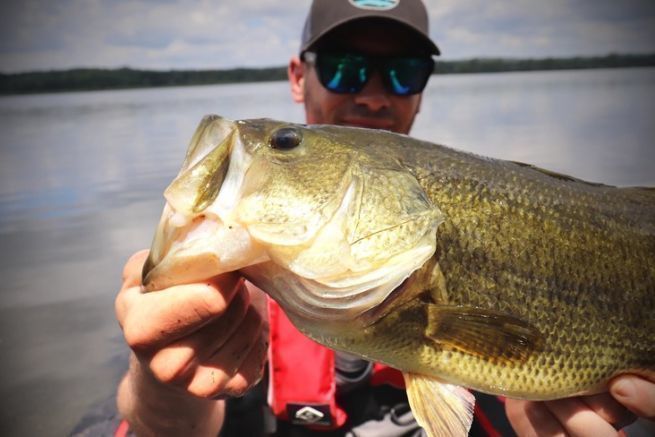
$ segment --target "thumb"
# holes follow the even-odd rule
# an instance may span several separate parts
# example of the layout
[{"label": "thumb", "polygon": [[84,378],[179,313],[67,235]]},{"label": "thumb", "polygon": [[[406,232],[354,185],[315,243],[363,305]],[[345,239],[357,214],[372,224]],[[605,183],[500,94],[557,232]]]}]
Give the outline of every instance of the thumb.
[{"label": "thumb", "polygon": [[149,254],[149,250],[142,250],[135,253],[129,258],[124,267],[122,276],[123,282],[123,288],[132,287],[141,284],[141,277],[143,266]]}]

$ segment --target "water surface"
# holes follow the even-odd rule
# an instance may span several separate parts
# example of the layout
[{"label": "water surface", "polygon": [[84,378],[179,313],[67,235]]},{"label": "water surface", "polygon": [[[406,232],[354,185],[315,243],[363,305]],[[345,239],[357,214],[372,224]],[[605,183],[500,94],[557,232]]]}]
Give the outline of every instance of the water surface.
[{"label": "water surface", "polygon": [[[0,366],[0,435],[65,435],[91,405],[111,395],[125,366],[125,349],[113,312],[113,300],[119,286],[122,265],[132,252],[149,246],[163,203],[161,193],[177,171],[189,139],[202,115],[214,112],[230,118],[268,117],[303,122],[303,110],[291,101],[286,82],[269,83],[0,97],[0,254],[0,344],[3,350]],[[485,155],[527,162],[589,180],[610,184],[655,186],[655,124],[655,68],[435,76],[426,91],[413,134],[417,137]]]}]

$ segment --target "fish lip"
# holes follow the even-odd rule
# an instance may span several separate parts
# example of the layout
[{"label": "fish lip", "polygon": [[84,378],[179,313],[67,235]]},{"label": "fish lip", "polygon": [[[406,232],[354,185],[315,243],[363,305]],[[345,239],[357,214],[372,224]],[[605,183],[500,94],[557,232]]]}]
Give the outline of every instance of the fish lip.
[{"label": "fish lip", "polygon": [[[185,173],[192,169],[218,147],[223,145],[227,148],[225,162],[227,167],[220,183],[216,197],[218,197],[223,189],[228,171],[233,161],[233,154],[236,142],[234,138],[239,136],[239,130],[236,122],[216,115],[210,115],[203,118],[195,133],[180,171],[164,192],[166,203],[158,224],[151,246],[151,250],[141,270],[141,283],[146,291],[154,290],[159,277],[159,267],[172,253],[177,238],[184,234],[190,223],[199,217],[203,218],[208,215],[218,215],[214,212],[208,211],[215,202],[216,198],[208,205],[201,210],[183,207],[176,210],[176,203],[169,198],[167,194],[172,185]],[[181,224],[178,219],[176,224],[173,216],[179,214],[186,217]],[[200,144],[195,155],[188,155],[193,146]],[[221,132],[218,137],[212,136],[212,128]],[[243,148],[239,138],[238,145]],[[202,146],[203,142],[210,147]]]}]

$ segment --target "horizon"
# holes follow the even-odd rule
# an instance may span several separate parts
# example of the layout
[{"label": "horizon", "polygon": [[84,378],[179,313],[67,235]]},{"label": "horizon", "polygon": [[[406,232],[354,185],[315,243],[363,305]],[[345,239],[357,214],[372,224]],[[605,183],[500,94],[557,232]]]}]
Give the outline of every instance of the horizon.
[{"label": "horizon", "polygon": [[[71,71],[91,70],[104,71],[114,71],[125,70],[157,73],[178,72],[209,72],[214,71],[218,72],[236,70],[271,70],[285,68],[288,66],[282,64],[277,65],[259,66],[250,67],[240,66],[221,68],[163,68],[159,69],[153,68],[140,68],[127,65],[112,67],[84,66],[77,66],[61,69],[33,70],[13,72],[9,72],[0,70],[0,75],[10,76],[15,75],[38,74],[59,73]],[[546,60],[565,61],[577,59],[603,59],[613,57],[655,57],[655,51],[644,53],[610,53],[595,55],[550,56],[542,57],[484,57],[486,56],[457,59],[444,59],[440,57],[435,58],[435,63],[463,63],[475,61],[498,61],[502,62],[511,61],[542,61]],[[433,74],[438,74],[439,72],[435,70]]]}]

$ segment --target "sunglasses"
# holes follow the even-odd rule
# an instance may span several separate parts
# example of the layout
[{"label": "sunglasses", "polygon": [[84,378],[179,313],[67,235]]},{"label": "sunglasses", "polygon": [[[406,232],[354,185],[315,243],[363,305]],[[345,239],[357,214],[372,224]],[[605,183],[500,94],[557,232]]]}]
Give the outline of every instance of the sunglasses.
[{"label": "sunglasses", "polygon": [[351,53],[325,52],[316,53],[308,51],[304,53],[303,59],[307,62],[315,65],[319,80],[324,87],[332,92],[342,94],[354,94],[360,92],[369,80],[373,71],[377,71],[381,74],[385,88],[394,95],[401,96],[408,96],[422,92],[434,68],[434,62],[431,57],[403,56],[377,57]]}]

